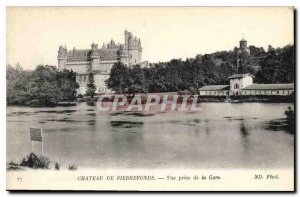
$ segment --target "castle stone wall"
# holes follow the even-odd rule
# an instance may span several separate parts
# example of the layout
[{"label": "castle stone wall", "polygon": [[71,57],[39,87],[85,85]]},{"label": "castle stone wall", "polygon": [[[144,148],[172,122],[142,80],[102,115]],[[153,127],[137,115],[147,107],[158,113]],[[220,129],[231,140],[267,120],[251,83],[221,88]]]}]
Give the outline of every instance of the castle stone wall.
[{"label": "castle stone wall", "polygon": [[69,70],[72,70],[78,74],[86,73],[88,67],[90,67],[90,63],[83,63],[79,64],[72,64],[74,65],[68,64],[64,67]]}]

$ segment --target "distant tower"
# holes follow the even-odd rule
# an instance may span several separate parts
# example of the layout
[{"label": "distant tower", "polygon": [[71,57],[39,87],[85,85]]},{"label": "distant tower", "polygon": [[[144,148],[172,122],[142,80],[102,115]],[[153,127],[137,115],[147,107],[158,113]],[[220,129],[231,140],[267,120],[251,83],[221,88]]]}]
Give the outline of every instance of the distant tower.
[{"label": "distant tower", "polygon": [[241,40],[240,39],[240,44],[239,53],[242,52],[246,52],[249,56],[250,54],[250,50],[247,45],[247,40],[245,40],[244,35],[244,33]]},{"label": "distant tower", "polygon": [[61,46],[59,46],[58,54],[57,59],[58,57],[58,69],[61,70],[65,69],[66,68],[67,54],[67,50],[66,45],[64,48],[61,44]]},{"label": "distant tower", "polygon": [[247,41],[244,37],[244,33],[242,37],[242,38],[239,43],[240,45],[236,55],[237,55],[237,66],[236,64],[237,72],[239,73],[243,73],[243,68],[246,62],[247,57],[251,56],[250,55],[250,50],[248,46],[247,45]]},{"label": "distant tower", "polygon": [[242,39],[240,41],[240,49],[242,49],[242,50],[247,48],[247,40],[244,39],[244,35],[243,33]]}]

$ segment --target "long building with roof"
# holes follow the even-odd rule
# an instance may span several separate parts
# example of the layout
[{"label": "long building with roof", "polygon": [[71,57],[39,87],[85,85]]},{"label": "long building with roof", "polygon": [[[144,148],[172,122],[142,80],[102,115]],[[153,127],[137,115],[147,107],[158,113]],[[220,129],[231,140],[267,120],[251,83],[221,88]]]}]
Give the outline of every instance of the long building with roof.
[{"label": "long building with roof", "polygon": [[76,80],[79,85],[79,89],[77,90],[77,94],[84,95],[86,91],[86,87],[89,73],[92,72],[94,73],[95,84],[97,88],[96,93],[105,93],[110,91],[105,84],[105,80],[109,78],[110,71],[114,63],[119,61],[127,65],[143,64],[142,59],[142,51],[141,40],[133,35],[132,33],[125,30],[124,34],[125,38],[124,43],[120,44],[121,43],[116,44],[112,39],[108,44],[103,44],[102,47],[98,47],[98,44],[92,43],[90,49],[76,49],[75,47],[71,50],[68,51],[66,46],[59,46],[58,55],[58,69],[60,70],[64,69],[73,70],[76,74]]},{"label": "long building with roof", "polygon": [[235,74],[227,78],[229,82],[229,85],[210,85],[204,86],[199,89],[199,92],[200,96],[221,96],[242,95],[273,95],[284,96],[291,95],[294,91],[294,85],[293,83],[281,84],[257,84],[253,83],[253,80],[254,76],[248,73],[244,74]]}]

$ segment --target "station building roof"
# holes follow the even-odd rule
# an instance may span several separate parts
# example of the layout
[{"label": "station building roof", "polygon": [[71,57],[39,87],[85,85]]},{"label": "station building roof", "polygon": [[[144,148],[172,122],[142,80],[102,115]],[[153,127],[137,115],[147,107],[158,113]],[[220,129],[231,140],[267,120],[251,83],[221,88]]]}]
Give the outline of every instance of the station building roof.
[{"label": "station building roof", "polygon": [[244,88],[243,90],[292,90],[294,89],[294,85],[293,83],[290,83],[286,84],[252,84]]},{"label": "station building roof", "polygon": [[206,85],[208,86],[204,86],[199,89],[201,91],[216,91],[225,90],[229,90],[229,85]]}]

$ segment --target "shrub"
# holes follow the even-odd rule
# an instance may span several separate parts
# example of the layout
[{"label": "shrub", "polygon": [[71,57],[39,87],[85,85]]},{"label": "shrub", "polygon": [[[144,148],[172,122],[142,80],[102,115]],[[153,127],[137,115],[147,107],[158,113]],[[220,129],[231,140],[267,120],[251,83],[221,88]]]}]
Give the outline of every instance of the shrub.
[{"label": "shrub", "polygon": [[286,119],[287,127],[289,128],[287,128],[290,132],[294,132],[295,130],[295,113],[293,109],[292,109],[289,105],[288,110],[286,110],[284,114],[286,115]]},{"label": "shrub", "polygon": [[23,168],[19,166],[19,164],[18,163],[10,162],[9,164],[8,162],[7,169],[8,170],[23,170]]},{"label": "shrub", "polygon": [[78,168],[78,166],[74,164],[73,165],[69,165],[68,170],[77,170]]},{"label": "shrub", "polygon": [[60,165],[57,161],[55,164],[55,170],[60,170]]},{"label": "shrub", "polygon": [[37,156],[37,155],[33,153],[29,153],[31,154],[29,155],[24,158],[23,159],[20,165],[21,166],[27,167],[35,169],[48,169],[49,167],[50,162],[48,158],[43,156]]}]

